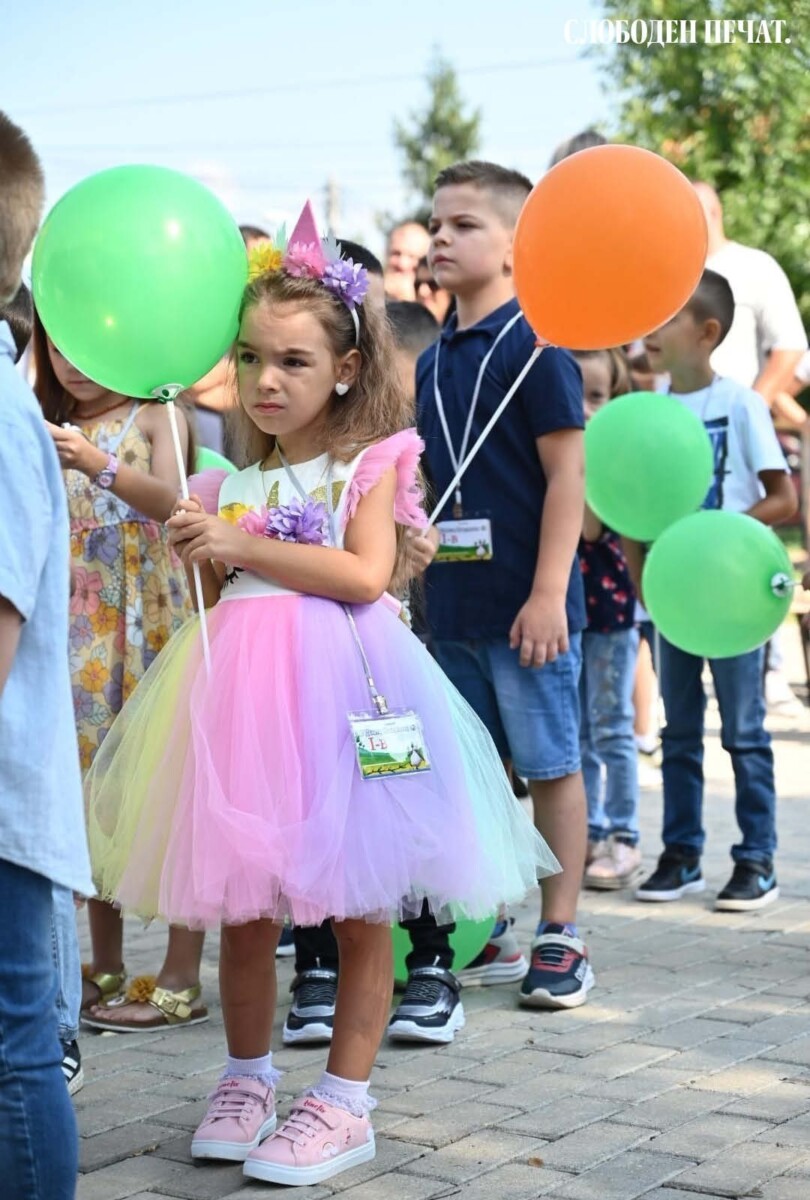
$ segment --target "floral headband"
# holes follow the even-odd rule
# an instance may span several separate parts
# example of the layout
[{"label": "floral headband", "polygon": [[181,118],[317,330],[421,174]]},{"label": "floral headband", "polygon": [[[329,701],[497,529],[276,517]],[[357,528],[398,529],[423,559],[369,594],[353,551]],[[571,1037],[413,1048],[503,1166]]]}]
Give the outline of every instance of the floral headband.
[{"label": "floral headband", "polygon": [[248,280],[252,281],[260,276],[281,271],[290,276],[316,279],[328,290],[346,305],[354,322],[356,342],[359,345],[359,319],[355,308],[363,302],[368,290],[368,274],[365,268],[342,256],[341,246],[331,233],[325,238],[319,237],[310,202],[308,200],[289,239],[283,226],[271,242],[259,244],[250,251],[248,257]]}]

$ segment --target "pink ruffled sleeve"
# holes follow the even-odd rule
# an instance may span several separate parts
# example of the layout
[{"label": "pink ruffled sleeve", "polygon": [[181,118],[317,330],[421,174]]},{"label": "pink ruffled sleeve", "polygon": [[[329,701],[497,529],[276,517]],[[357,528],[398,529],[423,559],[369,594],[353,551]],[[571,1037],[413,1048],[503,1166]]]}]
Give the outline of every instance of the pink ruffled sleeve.
[{"label": "pink ruffled sleeve", "polygon": [[206,512],[215,515],[217,514],[219,505],[219,496],[222,484],[228,475],[227,471],[216,468],[211,468],[190,476],[188,482],[190,495],[197,495],[200,499]]},{"label": "pink ruffled sleeve", "polygon": [[418,465],[424,444],[414,429],[406,429],[368,448],[363,454],[348,487],[343,516],[344,527],[355,513],[360,499],[376,485],[386,470],[393,466],[396,470],[397,482],[394,506],[395,519],[399,524],[423,528],[426,524],[426,516],[423,506],[424,496],[418,482]]}]

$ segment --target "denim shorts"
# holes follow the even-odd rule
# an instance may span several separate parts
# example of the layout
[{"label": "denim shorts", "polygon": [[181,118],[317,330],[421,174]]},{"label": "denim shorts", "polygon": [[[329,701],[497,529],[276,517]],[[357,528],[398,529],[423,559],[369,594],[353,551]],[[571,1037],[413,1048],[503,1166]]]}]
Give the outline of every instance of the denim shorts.
[{"label": "denim shorts", "polygon": [[570,635],[570,650],[541,668],[524,668],[519,665],[519,651],[510,649],[506,638],[465,641],[438,640],[432,644],[437,660],[451,681],[485,724],[502,758],[511,760],[517,774],[529,780],[552,780],[572,774],[580,769],[580,716],[578,687],[581,668],[581,634]]}]

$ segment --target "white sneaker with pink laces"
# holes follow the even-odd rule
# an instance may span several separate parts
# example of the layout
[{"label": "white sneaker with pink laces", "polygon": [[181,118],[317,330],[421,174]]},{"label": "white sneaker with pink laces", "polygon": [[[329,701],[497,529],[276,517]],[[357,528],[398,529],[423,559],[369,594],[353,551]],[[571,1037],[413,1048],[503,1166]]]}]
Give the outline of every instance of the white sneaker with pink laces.
[{"label": "white sneaker with pink laces", "polygon": [[304,1096],[294,1102],[289,1116],[275,1134],[248,1155],[243,1168],[244,1176],[268,1182],[296,1186],[316,1184],[375,1157],[374,1133],[368,1116],[355,1116],[345,1110],[311,1096]]},{"label": "white sneaker with pink laces", "polygon": [[274,1090],[253,1077],[238,1076],[222,1079],[211,1097],[206,1115],[194,1134],[191,1146],[191,1158],[223,1159],[242,1162],[276,1127]]}]

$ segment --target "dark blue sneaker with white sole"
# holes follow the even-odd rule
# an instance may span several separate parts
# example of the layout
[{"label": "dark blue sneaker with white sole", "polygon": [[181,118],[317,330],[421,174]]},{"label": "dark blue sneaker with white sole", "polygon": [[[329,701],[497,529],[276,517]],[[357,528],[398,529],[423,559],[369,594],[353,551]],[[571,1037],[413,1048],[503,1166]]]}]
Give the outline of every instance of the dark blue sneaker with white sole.
[{"label": "dark blue sneaker with white sole", "polygon": [[779,898],[779,889],[772,863],[762,864],[741,861],[735,864],[732,876],[726,886],[718,893],[715,903],[715,909],[722,911],[741,912],[761,909]]},{"label": "dark blue sneaker with white sole", "polygon": [[395,1041],[409,1041],[447,1044],[453,1041],[456,1032],[464,1026],[465,1020],[464,1010],[459,996],[460,984],[452,971],[436,966],[416,967],[410,971],[404,995],[389,1022],[387,1033],[389,1038]]},{"label": "dark blue sneaker with white sole", "polygon": [[585,944],[562,925],[547,925],[542,933],[533,939],[530,968],[521,985],[518,1004],[525,1007],[549,1009],[562,1009],[578,1007],[586,1002],[588,993],[595,981]]},{"label": "dark blue sneaker with white sole", "polygon": [[665,902],[678,900],[688,894],[703,892],[706,885],[702,874],[699,857],[689,857],[675,850],[665,849],[659,859],[658,865],[650,877],[640,885],[635,894],[637,900],[647,902]]}]

